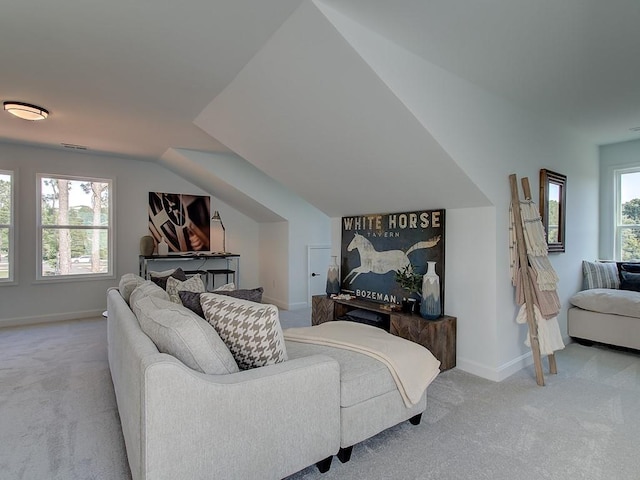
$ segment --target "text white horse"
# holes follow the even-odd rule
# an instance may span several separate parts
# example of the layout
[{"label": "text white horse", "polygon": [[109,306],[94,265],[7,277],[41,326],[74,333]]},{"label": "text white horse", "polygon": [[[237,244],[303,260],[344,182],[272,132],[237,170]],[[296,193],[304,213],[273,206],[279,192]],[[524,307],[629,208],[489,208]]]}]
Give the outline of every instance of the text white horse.
[{"label": "text white horse", "polygon": [[345,278],[350,285],[361,274],[371,273],[382,274],[401,269],[410,264],[408,255],[415,250],[419,249],[430,248],[438,244],[441,238],[440,234],[426,241],[421,241],[413,245],[405,252],[398,250],[376,251],[370,241],[356,232],[353,239],[347,247],[347,251],[351,251],[357,249],[360,256],[360,266],[353,268]]}]

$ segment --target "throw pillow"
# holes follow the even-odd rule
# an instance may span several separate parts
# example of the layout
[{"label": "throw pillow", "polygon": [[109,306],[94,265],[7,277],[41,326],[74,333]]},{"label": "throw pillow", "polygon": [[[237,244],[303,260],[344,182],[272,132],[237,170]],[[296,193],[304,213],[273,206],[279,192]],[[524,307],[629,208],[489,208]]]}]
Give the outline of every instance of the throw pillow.
[{"label": "throw pillow", "polygon": [[620,285],[620,290],[628,290],[633,291],[640,292],[640,273],[634,273],[622,270],[620,274],[622,278]]},{"label": "throw pillow", "polygon": [[583,261],[583,289],[605,288],[618,289],[620,284],[617,266],[615,262],[593,262]]},{"label": "throw pillow", "polygon": [[200,298],[203,311],[206,319],[216,330],[231,352],[239,367],[244,370],[282,362],[288,360],[282,329],[279,321],[278,310],[274,305],[261,304],[212,293],[203,293]]},{"label": "throw pillow", "polygon": [[640,273],[640,263],[625,263],[621,264],[621,270],[634,273]]},{"label": "throw pillow", "polygon": [[182,304],[180,297],[178,292],[181,290],[195,292],[204,292],[205,288],[204,284],[199,274],[198,274],[184,281],[180,281],[172,277],[168,277],[166,283],[166,292],[168,293],[170,301],[178,304]]},{"label": "throw pillow", "polygon": [[254,289],[244,289],[225,291],[216,291],[217,294],[229,296],[250,301],[257,303],[262,303],[263,287],[259,287]]},{"label": "throw pillow", "polygon": [[197,292],[193,292],[181,290],[178,292],[181,301],[183,305],[201,317],[205,319],[205,316],[201,306],[200,299],[201,293]]},{"label": "throw pillow", "polygon": [[122,276],[120,280],[118,288],[121,295],[127,304],[129,303],[131,294],[139,285],[146,281],[141,277],[132,273],[127,273]]},{"label": "throw pillow", "polygon": [[187,280],[186,274],[184,272],[180,267],[164,271],[160,272],[151,271],[149,272],[151,281],[152,281],[162,288],[166,290],[166,283],[168,278],[172,277],[178,280],[183,281]]},{"label": "throw pillow", "polygon": [[217,292],[222,291],[230,291],[235,290],[235,285],[232,281],[232,283],[228,283],[221,286],[213,290],[213,291]]},{"label": "throw pillow", "polygon": [[161,353],[166,353],[173,356],[189,367],[201,373],[218,375],[239,372],[238,367],[229,350],[213,328],[206,321],[187,309],[171,302],[154,297],[147,297],[138,301],[136,314],[142,330],[155,344]]}]

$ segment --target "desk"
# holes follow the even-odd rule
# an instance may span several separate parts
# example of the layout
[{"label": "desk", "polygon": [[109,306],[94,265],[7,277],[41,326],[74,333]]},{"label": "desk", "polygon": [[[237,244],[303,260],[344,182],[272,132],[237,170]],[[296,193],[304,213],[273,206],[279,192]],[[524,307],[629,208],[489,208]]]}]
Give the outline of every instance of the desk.
[{"label": "desk", "polygon": [[[184,254],[156,255],[139,255],[139,273],[142,278],[149,279],[149,270],[162,271],[167,269],[181,267],[188,275],[188,272],[205,274],[206,280],[206,286],[212,289],[216,287],[215,283],[217,275],[223,275],[227,278],[225,283],[229,283],[230,276],[238,289],[239,282],[239,265],[240,255],[229,253],[182,253]],[[155,263],[159,264],[154,267]],[[211,283],[209,286],[209,279]]]}]

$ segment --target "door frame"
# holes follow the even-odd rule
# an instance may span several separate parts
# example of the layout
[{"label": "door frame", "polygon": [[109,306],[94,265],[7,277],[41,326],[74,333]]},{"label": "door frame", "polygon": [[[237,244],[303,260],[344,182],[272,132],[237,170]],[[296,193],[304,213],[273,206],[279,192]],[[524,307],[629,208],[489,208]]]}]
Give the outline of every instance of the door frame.
[{"label": "door frame", "polygon": [[[309,308],[312,304],[311,285],[310,279],[311,271],[311,254],[312,250],[329,250],[329,260],[332,252],[332,246],[328,244],[308,244],[307,247],[307,300]],[[327,264],[327,271],[330,264]]]}]

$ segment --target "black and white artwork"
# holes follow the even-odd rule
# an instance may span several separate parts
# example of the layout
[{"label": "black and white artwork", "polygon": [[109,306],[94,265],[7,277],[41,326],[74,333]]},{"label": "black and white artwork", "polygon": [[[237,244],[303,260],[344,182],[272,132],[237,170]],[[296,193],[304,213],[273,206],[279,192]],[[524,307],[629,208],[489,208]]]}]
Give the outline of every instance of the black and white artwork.
[{"label": "black and white artwork", "polygon": [[350,293],[358,298],[383,303],[400,303],[406,294],[395,280],[395,272],[410,265],[417,274],[424,275],[427,269],[427,262],[435,262],[435,271],[440,278],[441,299],[444,293],[445,243],[445,209],[384,214],[370,214],[342,218],[341,273],[341,291]]},{"label": "black and white artwork", "polygon": [[154,192],[149,192],[148,217],[150,234],[158,244],[163,237],[168,246],[170,252],[210,251],[210,196],[204,196]]}]

